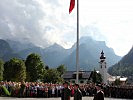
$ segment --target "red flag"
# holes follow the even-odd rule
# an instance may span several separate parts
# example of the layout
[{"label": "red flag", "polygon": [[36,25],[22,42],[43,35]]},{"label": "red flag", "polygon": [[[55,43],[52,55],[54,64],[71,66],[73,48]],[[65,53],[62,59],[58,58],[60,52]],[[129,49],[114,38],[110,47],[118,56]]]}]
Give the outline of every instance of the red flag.
[{"label": "red flag", "polygon": [[70,14],[75,6],[75,0],[71,0],[70,2],[69,13]]}]

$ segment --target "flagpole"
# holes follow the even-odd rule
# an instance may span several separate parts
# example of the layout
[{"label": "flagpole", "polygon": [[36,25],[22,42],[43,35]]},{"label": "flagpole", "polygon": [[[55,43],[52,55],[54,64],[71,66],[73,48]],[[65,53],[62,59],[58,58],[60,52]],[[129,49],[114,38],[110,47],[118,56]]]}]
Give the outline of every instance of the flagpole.
[{"label": "flagpole", "polygon": [[79,79],[79,0],[77,0],[77,42],[76,46],[77,44],[76,53],[76,82],[78,85]]}]

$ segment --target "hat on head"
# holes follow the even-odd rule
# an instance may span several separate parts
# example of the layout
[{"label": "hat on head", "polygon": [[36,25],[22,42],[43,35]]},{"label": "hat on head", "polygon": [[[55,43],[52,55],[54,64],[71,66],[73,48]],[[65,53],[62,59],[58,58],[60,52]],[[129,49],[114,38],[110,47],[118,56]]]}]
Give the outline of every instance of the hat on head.
[{"label": "hat on head", "polygon": [[65,84],[69,85],[70,84],[66,81],[62,84],[64,85]]},{"label": "hat on head", "polygon": [[79,87],[79,84],[75,84],[75,86]]},{"label": "hat on head", "polygon": [[95,85],[102,88],[102,85],[100,84]]}]

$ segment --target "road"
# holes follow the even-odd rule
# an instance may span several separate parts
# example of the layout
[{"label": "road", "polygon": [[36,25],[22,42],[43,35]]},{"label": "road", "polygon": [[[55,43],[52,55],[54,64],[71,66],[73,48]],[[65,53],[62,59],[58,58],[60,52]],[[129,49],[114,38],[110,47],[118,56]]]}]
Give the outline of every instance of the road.
[{"label": "road", "polygon": [[[0,97],[0,100],[62,100],[59,98],[19,98],[5,97]],[[123,99],[109,98],[105,98],[105,100],[132,100],[130,99]],[[83,100],[93,100],[93,97],[83,97]],[[70,99],[73,100],[73,98]]]}]

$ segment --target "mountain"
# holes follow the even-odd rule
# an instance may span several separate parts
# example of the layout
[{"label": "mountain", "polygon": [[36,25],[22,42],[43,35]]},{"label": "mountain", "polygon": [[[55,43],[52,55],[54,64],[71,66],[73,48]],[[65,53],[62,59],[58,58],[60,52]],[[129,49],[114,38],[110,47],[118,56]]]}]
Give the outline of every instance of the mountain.
[{"label": "mountain", "polygon": [[43,49],[39,47],[30,47],[28,48],[23,50],[17,53],[24,59],[26,59],[27,56],[32,53],[36,53],[43,57],[43,53],[42,53],[44,49]]},{"label": "mountain", "polygon": [[30,48],[37,47],[31,43],[27,42],[28,41],[23,41],[23,43],[18,41],[10,40],[9,41],[7,38],[6,43],[7,41],[13,51],[15,52],[19,52],[28,48]]},{"label": "mountain", "polygon": [[26,59],[27,55],[29,55],[31,53],[39,53],[37,54],[41,55],[42,58],[46,65],[53,67],[55,67],[61,64],[62,60],[68,55],[68,51],[70,50],[65,49],[59,45],[55,43],[55,44],[52,45],[44,49],[39,47],[33,47],[23,50],[18,53],[23,59]]},{"label": "mountain", "polygon": [[70,54],[70,50],[69,49],[65,49],[61,46],[55,43],[54,45],[53,43],[53,45],[49,47],[44,49],[44,61],[50,66],[55,67],[63,63],[61,62]]},{"label": "mountain", "polygon": [[[99,59],[101,51],[103,50],[105,54],[107,59],[107,63],[108,67],[109,67],[120,60],[121,58],[121,57],[116,55],[113,50],[112,48],[107,47],[105,42],[103,41],[98,41],[94,40],[90,37],[81,37],[80,41],[79,52],[79,56],[80,60],[79,58],[80,68],[82,70],[93,70],[94,68],[98,68],[99,64],[98,61],[99,63]],[[61,63],[63,63],[67,66],[69,66],[68,69],[71,70],[75,70],[74,67],[75,69],[76,57],[75,59],[76,55],[76,49],[74,49],[75,47],[75,43],[74,46],[70,49],[73,49],[73,52],[64,60],[65,61]]]},{"label": "mountain", "polygon": [[[5,47],[9,48],[11,50],[7,50],[11,53],[8,55],[3,57],[8,57],[3,59],[8,59],[15,56],[18,56],[19,58],[26,59],[27,56],[32,53],[38,53],[41,57],[45,64],[51,67],[56,67],[60,65],[61,64],[63,64],[68,67],[66,68],[69,70],[75,70],[76,54],[76,44],[75,44],[69,49],[64,49],[63,47],[56,43],[46,48],[43,48],[36,46],[33,44],[26,42],[23,43],[15,41],[9,40],[4,41],[9,45],[5,45]],[[107,47],[105,42],[103,41],[98,41],[94,40],[90,37],[81,37],[80,40],[80,44],[79,48],[80,54],[79,52],[80,60],[80,68],[83,70],[93,70],[94,68],[98,68],[99,64],[98,64],[101,51],[103,50],[106,56],[107,60],[108,67],[114,64],[120,60],[122,58],[116,55],[115,54],[112,48]],[[8,54],[7,52],[6,54]]]},{"label": "mountain", "polygon": [[131,77],[132,81],[133,81],[133,46],[130,51],[129,51],[127,55],[126,55],[117,63],[111,67],[109,68],[108,72],[112,75],[127,76],[129,79],[129,81]]},{"label": "mountain", "polygon": [[0,39],[0,58],[4,60],[4,61],[8,61],[10,59],[14,57],[20,58],[20,56],[18,54],[14,53],[7,41]]},{"label": "mountain", "polygon": [[12,52],[12,50],[9,45],[5,40],[0,39],[0,57],[2,57],[6,54],[10,54],[8,53]]},{"label": "mountain", "polygon": [[128,54],[123,57],[119,63],[123,64],[132,65],[133,65],[133,46],[130,51],[129,50]]}]

